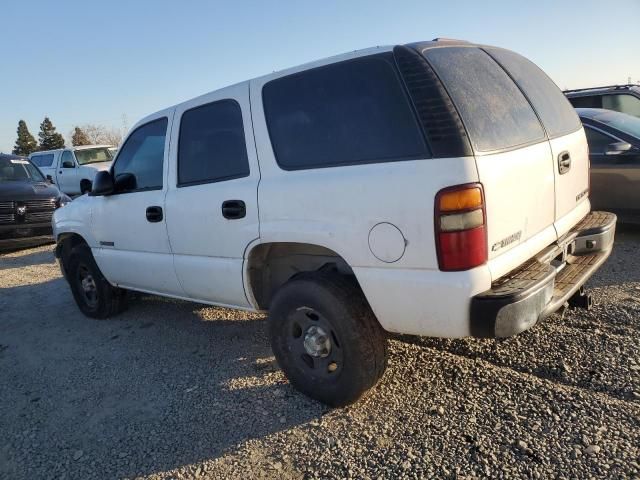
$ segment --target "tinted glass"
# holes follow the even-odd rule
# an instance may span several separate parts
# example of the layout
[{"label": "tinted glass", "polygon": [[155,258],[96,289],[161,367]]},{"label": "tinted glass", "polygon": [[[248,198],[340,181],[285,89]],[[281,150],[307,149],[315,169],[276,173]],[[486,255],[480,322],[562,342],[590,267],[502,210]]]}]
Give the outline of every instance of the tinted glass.
[{"label": "tinted glass", "polygon": [[612,143],[617,141],[617,140],[609,136],[585,126],[585,132],[589,149],[590,154],[603,154],[606,150],[607,146]]},{"label": "tinted glass", "polygon": [[[69,151],[64,151],[62,155],[60,166],[64,168],[74,168],[75,166],[75,162],[73,156],[73,154]],[[71,165],[70,167],[66,167],[64,166],[65,162],[66,162]]]},{"label": "tinted glass", "polygon": [[505,72],[491,57],[478,48],[464,47],[431,48],[424,54],[443,82],[459,112],[467,129],[474,148],[479,151],[499,150],[537,141],[543,140],[545,136],[542,127],[530,105],[522,93]]},{"label": "tinted glass", "polygon": [[635,116],[640,118],[640,99],[632,95],[626,94],[618,94],[614,95],[604,95],[602,99],[602,108],[613,110]]},{"label": "tinted glass", "polygon": [[0,182],[18,181],[27,182],[41,182],[46,180],[38,169],[27,160],[19,159],[14,159],[0,158]]},{"label": "tinted glass", "polygon": [[575,108],[602,108],[602,97],[599,95],[589,96],[575,97],[568,99]]},{"label": "tinted glass", "polygon": [[37,155],[32,157],[31,160],[34,164],[40,167],[49,167],[51,166],[53,162],[54,156],[53,154],[47,154],[45,155]]},{"label": "tinted glass", "polygon": [[511,51],[500,49],[487,49],[491,56],[499,62],[502,66],[512,77],[529,100],[538,114],[550,137],[554,137],[574,132],[580,128],[581,124],[575,110],[558,87],[542,70],[529,60]]},{"label": "tinted glass", "polygon": [[136,185],[132,190],[159,189],[163,186],[163,167],[164,151],[167,122],[167,118],[161,118],[138,128],[129,136],[119,153],[117,161],[114,165],[113,170],[114,176],[117,180],[119,176],[125,173],[130,173],[135,177]]},{"label": "tinted glass", "polygon": [[286,169],[298,169],[429,157],[425,141],[396,72],[391,55],[377,55],[341,62],[276,79],[266,84],[262,90],[266,118],[275,155],[280,166]]},{"label": "tinted glass", "polygon": [[249,176],[249,165],[247,155],[241,109],[238,103],[232,100],[223,100],[186,111],[182,116],[180,129],[178,159],[178,185],[185,185],[202,183]]}]

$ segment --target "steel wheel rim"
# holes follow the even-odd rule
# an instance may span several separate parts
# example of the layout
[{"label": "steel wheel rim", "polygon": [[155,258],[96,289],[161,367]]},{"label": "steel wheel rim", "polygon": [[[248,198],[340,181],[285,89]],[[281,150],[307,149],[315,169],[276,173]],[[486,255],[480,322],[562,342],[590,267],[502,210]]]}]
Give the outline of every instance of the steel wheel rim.
[{"label": "steel wheel rim", "polygon": [[86,304],[91,307],[95,307],[98,302],[98,295],[96,282],[87,266],[83,264],[81,264],[78,269],[78,282],[80,289],[80,291]]},{"label": "steel wheel rim", "polygon": [[311,307],[300,307],[291,313],[289,317],[287,336],[288,349],[298,367],[306,373],[322,379],[331,380],[337,377],[344,366],[344,352],[337,332],[329,320],[321,313]]}]

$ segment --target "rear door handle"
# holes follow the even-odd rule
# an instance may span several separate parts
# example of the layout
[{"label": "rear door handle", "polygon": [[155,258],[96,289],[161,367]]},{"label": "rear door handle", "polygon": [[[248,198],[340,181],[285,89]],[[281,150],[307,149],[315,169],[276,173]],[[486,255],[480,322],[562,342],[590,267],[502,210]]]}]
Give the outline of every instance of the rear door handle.
[{"label": "rear door handle", "polygon": [[569,171],[571,167],[571,159],[570,155],[568,151],[562,151],[558,156],[558,164],[559,174],[563,174]]},{"label": "rear door handle", "polygon": [[146,210],[146,217],[149,222],[154,223],[161,222],[163,219],[163,211],[161,207],[159,206],[149,206]]},{"label": "rear door handle", "polygon": [[227,200],[222,203],[222,214],[224,218],[231,219],[240,219],[246,217],[246,205],[244,201],[240,200]]}]

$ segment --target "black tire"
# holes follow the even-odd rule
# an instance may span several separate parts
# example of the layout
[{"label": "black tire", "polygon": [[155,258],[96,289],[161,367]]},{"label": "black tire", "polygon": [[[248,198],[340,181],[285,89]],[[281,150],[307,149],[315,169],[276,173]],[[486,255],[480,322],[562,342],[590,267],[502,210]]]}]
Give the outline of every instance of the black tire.
[{"label": "black tire", "polygon": [[293,386],[310,397],[333,407],[346,406],[358,400],[377,383],[384,373],[387,362],[387,335],[380,325],[355,281],[341,275],[317,272],[299,274],[280,288],[272,300],[269,317],[269,329],[272,348],[277,361]]},{"label": "black tire", "polygon": [[92,182],[89,180],[82,180],[80,183],[80,187],[81,195],[91,192],[92,186]]},{"label": "black tire", "polygon": [[99,319],[104,319],[122,312],[126,307],[126,290],[115,287],[109,284],[100,271],[88,246],[84,244],[73,248],[64,262],[68,280],[75,300],[81,311],[88,317]]}]

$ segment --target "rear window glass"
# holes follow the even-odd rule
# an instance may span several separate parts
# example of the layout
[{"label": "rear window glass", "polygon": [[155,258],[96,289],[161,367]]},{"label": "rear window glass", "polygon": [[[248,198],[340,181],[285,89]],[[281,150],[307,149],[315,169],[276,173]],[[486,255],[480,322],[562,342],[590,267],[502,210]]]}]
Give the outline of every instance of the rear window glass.
[{"label": "rear window glass", "polygon": [[542,140],[546,137],[537,116],[522,93],[505,72],[490,56],[478,48],[466,47],[429,48],[424,54],[438,74],[459,112],[467,129],[474,148],[479,151],[487,151],[500,150]]},{"label": "rear window glass", "polygon": [[182,186],[206,183],[248,176],[250,172],[245,141],[245,136],[241,110],[239,104],[233,100],[224,100],[194,108],[185,112],[182,117],[180,129],[178,155],[178,184]]},{"label": "rear window glass", "polygon": [[263,89],[263,100],[268,128],[277,162],[284,169],[299,169],[422,158],[430,156],[422,133],[389,54],[365,57],[320,67],[274,80],[266,84]]},{"label": "rear window glass", "polygon": [[32,157],[31,160],[33,163],[39,167],[49,167],[51,166],[53,162],[54,156],[53,154],[47,154],[45,155],[37,155]]},{"label": "rear window glass", "polygon": [[518,54],[507,50],[492,48],[486,51],[510,74],[529,100],[538,114],[550,137],[554,137],[573,132],[579,129],[581,125],[580,121],[574,109],[559,88],[543,71],[532,62]]}]

